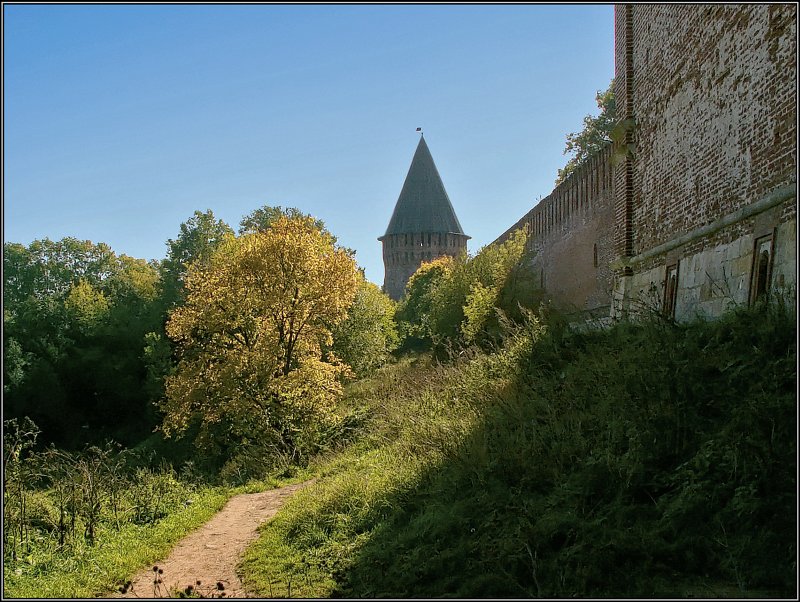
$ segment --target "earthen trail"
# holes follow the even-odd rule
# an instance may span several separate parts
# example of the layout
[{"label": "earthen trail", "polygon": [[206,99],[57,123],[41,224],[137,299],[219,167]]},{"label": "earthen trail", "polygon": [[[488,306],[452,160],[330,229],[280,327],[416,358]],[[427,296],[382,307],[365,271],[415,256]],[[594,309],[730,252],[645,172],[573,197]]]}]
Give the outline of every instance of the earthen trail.
[{"label": "earthen trail", "polygon": [[[140,571],[132,580],[132,586],[125,594],[115,593],[110,597],[141,598],[152,598],[167,597],[176,589],[184,590],[189,585],[196,587],[196,581],[200,581],[199,591],[208,594],[220,582],[225,590],[213,590],[215,596],[225,591],[225,597],[248,597],[236,572],[236,567],[247,545],[257,537],[257,529],[259,525],[274,515],[291,495],[311,482],[302,483],[254,494],[242,494],[232,497],[221,511],[200,528],[187,536],[177,544],[167,558],[153,564],[161,569],[163,573],[154,573],[151,566]],[[162,583],[154,584],[155,578],[160,578]]]}]

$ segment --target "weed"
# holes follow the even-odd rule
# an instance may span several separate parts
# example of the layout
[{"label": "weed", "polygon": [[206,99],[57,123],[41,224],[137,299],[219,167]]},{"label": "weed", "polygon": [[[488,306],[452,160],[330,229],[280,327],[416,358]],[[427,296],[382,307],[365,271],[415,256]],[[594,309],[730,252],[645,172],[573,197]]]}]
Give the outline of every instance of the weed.
[{"label": "weed", "polygon": [[[114,467],[99,463],[105,454],[97,450],[75,455],[48,449],[35,457],[42,488],[26,492],[26,531],[28,535],[26,548],[18,547],[16,556],[8,546],[4,560],[4,595],[11,597],[89,597],[102,594],[134,572],[141,566],[158,558],[191,529],[203,523],[225,503],[231,491],[218,489],[190,489],[184,484],[173,483],[169,472],[136,471],[134,475],[142,481],[155,481],[152,486],[123,479],[109,479],[106,469]],[[174,488],[161,497],[146,501],[131,493],[143,487],[154,491],[171,483]],[[160,508],[158,518],[140,520],[145,502],[150,510]],[[7,489],[6,495],[17,493],[12,489]],[[13,507],[19,503],[12,499],[9,505]],[[40,470],[43,464],[48,470]]]},{"label": "weed", "polygon": [[170,588],[165,585],[165,580],[167,576],[162,566],[154,565],[152,569],[152,594],[148,591],[145,595],[139,596],[132,581],[119,582],[115,591],[121,594],[130,594],[134,597],[173,598],[224,598],[228,596],[225,585],[220,581],[206,585],[200,580],[195,580],[185,586],[177,586]]}]

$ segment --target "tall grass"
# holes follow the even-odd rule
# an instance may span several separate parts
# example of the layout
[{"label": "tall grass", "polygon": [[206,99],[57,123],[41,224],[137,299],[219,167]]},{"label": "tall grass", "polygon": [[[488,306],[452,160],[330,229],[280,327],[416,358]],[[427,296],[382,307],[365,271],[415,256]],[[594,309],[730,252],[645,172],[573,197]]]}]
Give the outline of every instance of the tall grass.
[{"label": "tall grass", "polygon": [[234,493],[264,490],[278,485],[275,480],[256,482],[237,488],[208,486],[196,483],[190,470],[179,475],[164,461],[154,466],[151,458],[109,443],[103,447],[91,446],[81,452],[67,452],[53,448],[35,450],[38,429],[29,420],[5,422],[4,437],[4,557],[4,596],[26,598],[51,597],[92,597],[108,592],[131,577],[139,569],[161,558],[185,535],[208,520]]},{"label": "tall grass", "polygon": [[393,366],[348,391],[349,402],[370,418],[360,442],[318,468],[323,475],[316,487],[300,493],[267,527],[243,564],[248,585],[263,596],[316,596],[433,597],[628,596],[794,595],[796,587],[796,341],[796,322],[786,309],[776,305],[734,312],[717,321],[678,325],[657,319],[584,333],[551,323],[545,333],[537,323],[509,338],[504,349],[443,366],[421,361]]},{"label": "tall grass", "polygon": [[85,598],[102,596],[129,578],[138,570],[164,557],[179,540],[191,531],[204,523],[220,510],[230,496],[230,490],[222,488],[207,488],[193,493],[190,505],[172,508],[170,513],[161,520],[150,523],[128,523],[118,530],[106,525],[99,526],[96,536],[98,544],[93,546],[81,544],[67,550],[59,549],[56,542],[41,532],[30,554],[15,561],[6,561],[4,569],[4,598]]}]

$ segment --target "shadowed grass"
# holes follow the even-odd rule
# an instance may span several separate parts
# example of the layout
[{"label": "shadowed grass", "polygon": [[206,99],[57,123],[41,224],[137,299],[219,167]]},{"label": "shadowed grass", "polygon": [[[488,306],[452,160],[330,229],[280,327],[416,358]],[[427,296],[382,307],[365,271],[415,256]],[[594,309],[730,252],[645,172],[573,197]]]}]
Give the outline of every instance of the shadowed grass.
[{"label": "shadowed grass", "polygon": [[796,323],[787,310],[769,307],[735,312],[715,322],[677,325],[657,320],[585,333],[554,327],[545,337],[537,327],[510,339],[503,350],[443,367],[424,362],[399,364],[350,389],[347,400],[371,417],[360,441],[343,454],[319,465],[320,482],[294,499],[265,528],[244,562],[246,584],[260,596],[287,596],[291,596],[408,597],[731,596],[792,596],[796,587],[796,440]]}]

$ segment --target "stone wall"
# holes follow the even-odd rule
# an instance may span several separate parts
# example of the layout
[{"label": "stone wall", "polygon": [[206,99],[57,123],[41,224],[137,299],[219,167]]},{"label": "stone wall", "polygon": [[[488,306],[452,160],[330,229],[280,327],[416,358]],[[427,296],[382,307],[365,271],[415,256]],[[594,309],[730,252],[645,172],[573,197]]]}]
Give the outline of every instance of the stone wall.
[{"label": "stone wall", "polygon": [[701,238],[677,251],[654,257],[637,265],[632,275],[618,281],[617,285],[624,284],[625,289],[616,289],[617,312],[659,310],[664,306],[667,265],[677,265],[679,285],[674,314],[677,320],[687,320],[697,316],[714,317],[738,305],[747,305],[751,300],[755,240],[771,233],[774,237],[774,255],[771,267],[771,290],[794,296],[796,292],[796,221],[789,221],[773,226],[775,215],[769,211],[758,216],[745,219],[732,226]]},{"label": "stone wall", "polygon": [[667,265],[677,264],[679,273],[675,317],[688,318],[696,314],[715,315],[733,303],[749,303],[755,239],[768,234],[775,236],[771,286],[795,286],[796,157],[796,5],[619,5],[615,24],[619,35],[616,51],[617,74],[626,65],[626,77],[616,81],[617,104],[630,108],[628,114],[635,119],[635,156],[631,162],[632,186],[618,194],[618,205],[630,207],[630,252],[617,263],[616,298],[623,312],[638,303],[662,300]]},{"label": "stone wall", "polygon": [[528,249],[533,251],[530,267],[539,284],[553,301],[566,311],[608,314],[612,288],[612,273],[610,265],[614,257],[612,234],[614,222],[613,191],[613,171],[611,165],[611,150],[609,146],[572,174],[529,212],[494,242],[504,242],[516,229],[527,228],[529,232]]},{"label": "stone wall", "polygon": [[413,233],[411,234],[395,234],[382,237],[382,247],[385,270],[385,277],[383,289],[392,299],[399,300],[404,293],[407,282],[423,262],[428,262],[443,255],[457,256],[466,249],[468,237],[460,234],[446,233]]}]

